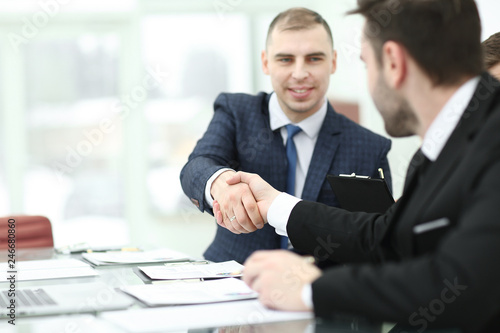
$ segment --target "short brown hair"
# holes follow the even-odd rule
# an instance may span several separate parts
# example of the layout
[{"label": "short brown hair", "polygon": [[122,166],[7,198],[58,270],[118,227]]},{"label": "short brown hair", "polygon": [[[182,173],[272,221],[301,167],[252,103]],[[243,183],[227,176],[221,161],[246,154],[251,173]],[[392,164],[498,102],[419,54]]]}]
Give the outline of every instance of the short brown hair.
[{"label": "short brown hair", "polygon": [[316,12],[313,11],[306,8],[298,7],[294,7],[280,13],[274,18],[269,27],[266,42],[267,46],[271,38],[271,35],[275,27],[279,26],[280,31],[295,30],[295,31],[309,29],[320,23],[325,29],[328,35],[329,40],[333,49],[333,39],[330,27],[323,17]]},{"label": "short brown hair", "polygon": [[484,70],[480,38],[481,34],[481,25],[476,3],[472,0],[358,0],[358,8],[349,13],[357,13],[362,15],[366,18],[365,35],[374,49],[378,61],[381,65],[382,47],[386,41],[392,40],[403,45],[419,65],[427,74],[435,85],[451,85],[455,84],[465,77],[478,75]]},{"label": "short brown hair", "polygon": [[500,62],[500,32],[499,32],[492,35],[482,43],[483,50],[484,54],[484,61],[487,70],[491,68]]}]

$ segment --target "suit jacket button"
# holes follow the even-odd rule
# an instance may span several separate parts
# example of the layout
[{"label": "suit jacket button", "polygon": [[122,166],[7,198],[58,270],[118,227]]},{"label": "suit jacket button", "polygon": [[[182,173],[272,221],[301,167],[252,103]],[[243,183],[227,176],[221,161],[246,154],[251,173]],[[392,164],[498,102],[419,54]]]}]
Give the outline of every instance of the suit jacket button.
[{"label": "suit jacket button", "polygon": [[199,208],[200,204],[199,206],[199,201],[193,198],[190,199],[193,204],[198,208]]}]

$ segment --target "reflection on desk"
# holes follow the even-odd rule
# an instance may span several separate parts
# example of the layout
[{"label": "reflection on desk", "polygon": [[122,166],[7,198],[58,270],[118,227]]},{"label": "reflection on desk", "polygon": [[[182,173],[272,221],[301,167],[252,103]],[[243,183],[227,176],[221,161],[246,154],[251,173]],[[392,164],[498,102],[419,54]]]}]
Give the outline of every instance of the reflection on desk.
[{"label": "reflection on desk", "polygon": [[88,332],[97,333],[121,333],[125,331],[116,327],[112,324],[107,322],[92,315],[65,315],[63,316],[37,317],[17,319],[15,326],[9,324],[5,321],[0,323],[0,332],[5,333],[35,332],[38,333],[61,333],[72,332],[84,333]]}]

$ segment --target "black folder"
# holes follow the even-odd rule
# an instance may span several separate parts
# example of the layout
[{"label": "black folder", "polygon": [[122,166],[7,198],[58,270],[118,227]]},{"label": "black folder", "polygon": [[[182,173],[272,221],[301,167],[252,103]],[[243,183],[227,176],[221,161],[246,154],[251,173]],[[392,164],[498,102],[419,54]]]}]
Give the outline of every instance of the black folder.
[{"label": "black folder", "polygon": [[395,202],[385,180],[366,177],[361,177],[353,175],[341,175],[337,176],[331,175],[327,175],[327,179],[339,202],[341,208],[354,212],[383,213]]}]

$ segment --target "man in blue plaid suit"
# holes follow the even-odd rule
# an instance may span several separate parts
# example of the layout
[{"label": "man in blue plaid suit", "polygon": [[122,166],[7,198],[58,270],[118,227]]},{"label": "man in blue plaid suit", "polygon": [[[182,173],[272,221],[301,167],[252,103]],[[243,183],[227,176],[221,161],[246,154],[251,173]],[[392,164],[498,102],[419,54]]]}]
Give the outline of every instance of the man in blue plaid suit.
[{"label": "man in blue plaid suit", "polygon": [[215,238],[204,254],[205,258],[216,262],[234,260],[242,263],[255,250],[280,248],[281,240],[272,227],[263,223],[251,192],[246,184],[228,185],[226,180],[239,170],[258,174],[279,191],[285,191],[287,180],[287,157],[285,147],[287,136],[285,126],[292,124],[300,127],[300,132],[292,138],[297,150],[297,162],[294,194],[306,200],[316,201],[338,207],[338,202],[326,179],[327,174],[355,174],[379,177],[378,168],[383,169],[387,183],[391,189],[391,178],[387,156],[391,146],[390,140],[375,134],[334,111],[326,97],[330,76],[336,69],[336,53],[333,49],[333,39],[329,26],[319,14],[304,8],[293,8],[279,14],[270,25],[265,49],[262,53],[262,66],[264,73],[270,76],[274,92],[270,94],[262,92],[256,95],[221,93],[214,103],[214,115],[207,130],[197,144],[182,171],[180,177],[184,192],[199,209],[213,214],[213,208],[216,204],[225,220],[218,225]]}]

